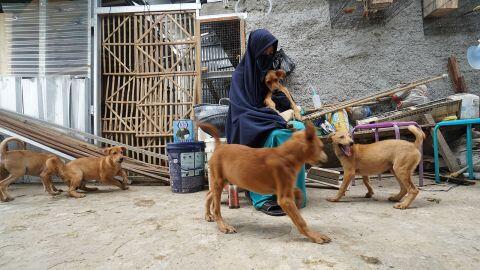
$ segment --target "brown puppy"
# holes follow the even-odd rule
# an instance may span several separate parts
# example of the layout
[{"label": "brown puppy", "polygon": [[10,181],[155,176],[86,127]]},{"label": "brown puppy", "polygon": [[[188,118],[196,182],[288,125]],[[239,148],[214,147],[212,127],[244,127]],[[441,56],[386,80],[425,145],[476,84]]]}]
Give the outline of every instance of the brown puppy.
[{"label": "brown puppy", "polygon": [[14,137],[10,137],[0,143],[0,175],[2,180],[0,180],[0,201],[6,202],[15,199],[7,193],[8,186],[21,177],[25,175],[36,176],[40,176],[45,190],[52,195],[58,195],[62,190],[57,190],[52,181],[50,176],[59,174],[58,169],[64,163],[55,155],[41,153],[25,150],[19,150],[8,151],[8,142],[12,141],[16,141],[21,148],[25,149],[25,143]]},{"label": "brown puppy", "polygon": [[276,108],[276,106],[272,99],[272,96],[275,91],[280,91],[284,93],[288,99],[291,105],[291,109],[294,111],[294,115],[295,119],[301,119],[301,115],[299,110],[292,98],[287,88],[280,83],[280,80],[285,78],[286,74],[284,70],[269,70],[265,77],[265,84],[269,90],[264,101],[265,105],[279,113],[279,112]]},{"label": "brown puppy", "polygon": [[[364,196],[370,198],[373,194],[373,190],[369,183],[369,175],[379,174],[390,170],[395,176],[400,185],[401,190],[398,194],[389,198],[390,201],[399,202],[394,205],[394,208],[401,209],[405,209],[409,207],[419,192],[418,189],[412,181],[412,175],[421,160],[421,152],[418,150],[425,137],[423,131],[412,125],[407,128],[414,134],[416,139],[414,143],[403,140],[386,140],[364,145],[360,144],[354,144],[352,139],[348,133],[340,132],[333,134],[331,138],[335,153],[342,165],[344,170],[344,180],[336,196],[327,200],[332,202],[336,202],[345,195],[345,191],[356,174],[363,176],[363,181],[369,192]],[[404,201],[400,202],[406,194],[408,194]]]},{"label": "brown puppy", "polygon": [[[316,134],[314,127],[309,123],[304,131],[295,132],[289,140],[277,148],[251,148],[243,145],[233,144],[221,144],[216,128],[207,124],[198,124],[200,128],[215,137],[216,147],[209,162],[211,178],[210,185],[210,190],[207,194],[205,219],[210,222],[216,221],[220,231],[227,233],[235,233],[236,229],[224,222],[220,210],[220,202],[222,191],[227,181],[247,190],[263,194],[275,194],[279,204],[292,220],[300,232],[316,243],[324,243],[329,242],[330,238],[317,232],[310,230],[299,212],[297,206],[302,200],[300,190],[295,187],[296,177],[302,166],[305,162],[312,163],[325,162],[327,157],[323,150],[323,144]],[[213,202],[213,216],[210,210]]]},{"label": "brown puppy", "polygon": [[[62,177],[69,186],[68,193],[71,197],[80,198],[85,197],[85,194],[79,193],[75,190],[80,189],[86,191],[95,191],[99,188],[94,188],[86,187],[86,181],[91,180],[98,180],[104,184],[117,186],[123,190],[128,189],[127,184],[128,180],[127,175],[121,167],[124,158],[123,154],[126,149],[125,147],[115,146],[116,147],[105,148],[104,151],[105,157],[85,157],[76,159],[68,163],[60,170],[62,173]],[[122,175],[123,181],[119,181],[113,177]]]}]

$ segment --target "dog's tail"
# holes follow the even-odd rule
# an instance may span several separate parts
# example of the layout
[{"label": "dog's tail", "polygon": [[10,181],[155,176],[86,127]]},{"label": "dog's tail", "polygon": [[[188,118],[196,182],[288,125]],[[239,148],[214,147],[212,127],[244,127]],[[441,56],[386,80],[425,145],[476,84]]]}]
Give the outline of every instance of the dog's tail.
[{"label": "dog's tail", "polygon": [[408,126],[408,130],[414,134],[416,139],[414,143],[417,148],[419,147],[425,138],[426,137],[424,132],[419,128],[413,125],[409,125],[411,126]]},{"label": "dog's tail", "polygon": [[11,137],[4,139],[0,144],[0,159],[5,156],[8,150],[8,143],[11,141],[16,141],[17,143],[17,147],[22,150],[25,150],[25,143],[19,139],[15,137]]},{"label": "dog's tail", "polygon": [[65,169],[65,163],[58,157],[54,155],[51,155],[46,161],[46,167],[50,169],[49,170],[53,171],[59,176],[63,178],[64,173]]},{"label": "dog's tail", "polygon": [[212,125],[208,123],[201,123],[197,122],[197,126],[207,133],[214,137],[215,141],[215,145],[217,146],[221,144],[219,132],[217,128]]}]

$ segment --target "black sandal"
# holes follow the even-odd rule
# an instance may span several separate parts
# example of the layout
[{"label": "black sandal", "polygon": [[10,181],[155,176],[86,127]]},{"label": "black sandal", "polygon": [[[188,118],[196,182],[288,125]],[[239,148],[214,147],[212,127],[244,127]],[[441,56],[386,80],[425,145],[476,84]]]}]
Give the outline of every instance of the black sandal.
[{"label": "black sandal", "polygon": [[259,210],[260,211],[268,215],[273,216],[285,216],[286,214],[282,209],[277,203],[276,201],[266,201]]}]

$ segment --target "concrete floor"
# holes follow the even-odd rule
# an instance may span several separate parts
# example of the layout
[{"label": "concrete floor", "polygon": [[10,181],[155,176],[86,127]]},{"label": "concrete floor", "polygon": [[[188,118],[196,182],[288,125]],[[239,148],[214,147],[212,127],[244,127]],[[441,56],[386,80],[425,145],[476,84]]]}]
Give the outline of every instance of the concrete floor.
[{"label": "concrete floor", "polygon": [[63,195],[48,197],[39,185],[13,185],[10,192],[17,198],[11,203],[0,203],[0,269],[186,269],[436,269],[477,269],[480,265],[480,189],[478,185],[467,187],[457,187],[447,192],[422,191],[411,209],[404,211],[393,209],[392,204],[386,200],[390,193],[397,192],[396,182],[390,179],[381,182],[373,181],[376,193],[373,199],[360,198],[364,193],[364,187],[360,185],[353,187],[342,203],[326,203],[325,198],[334,194],[334,190],[308,189],[309,201],[307,208],[302,210],[302,214],[312,228],[331,236],[331,244],[321,245],[311,243],[297,231],[287,217],[269,217],[255,210],[244,201],[240,209],[222,208],[226,220],[237,227],[238,234],[225,235],[217,231],[215,224],[203,221],[203,207],[205,192],[190,194],[173,194],[168,187],[148,187],[132,186],[127,192],[103,186],[101,191],[89,193],[85,199],[71,199]]}]

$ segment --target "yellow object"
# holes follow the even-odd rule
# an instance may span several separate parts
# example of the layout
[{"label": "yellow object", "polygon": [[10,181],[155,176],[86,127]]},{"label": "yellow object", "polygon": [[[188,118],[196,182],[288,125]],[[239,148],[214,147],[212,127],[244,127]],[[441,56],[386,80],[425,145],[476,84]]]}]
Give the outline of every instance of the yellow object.
[{"label": "yellow object", "polygon": [[327,121],[331,123],[335,128],[336,132],[349,132],[349,122],[347,112],[344,110],[340,110],[342,111],[338,111],[326,115]]},{"label": "yellow object", "polygon": [[442,121],[447,121],[458,120],[457,116],[453,115],[454,116],[449,116],[445,117]]}]

